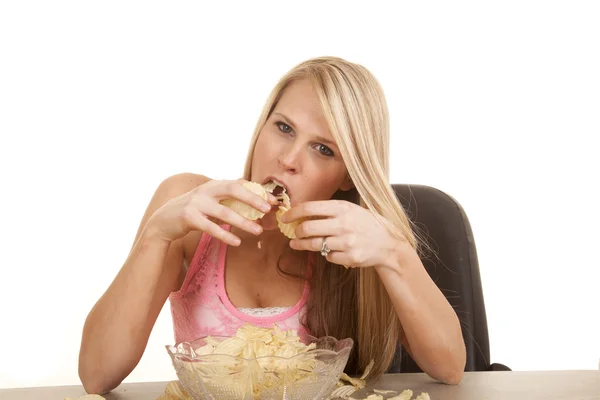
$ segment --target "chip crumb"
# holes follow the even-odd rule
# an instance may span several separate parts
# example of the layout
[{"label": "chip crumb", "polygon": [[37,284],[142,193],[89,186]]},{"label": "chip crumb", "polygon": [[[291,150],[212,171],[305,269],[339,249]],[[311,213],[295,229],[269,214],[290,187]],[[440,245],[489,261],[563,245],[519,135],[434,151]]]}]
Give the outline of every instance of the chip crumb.
[{"label": "chip crumb", "polygon": [[407,389],[403,391],[398,395],[393,397],[388,398],[388,400],[409,400],[412,398],[413,392],[412,390],[408,389]]},{"label": "chip crumb", "polygon": [[373,389],[374,393],[379,394],[397,394],[398,392],[394,390],[385,390]]},{"label": "chip crumb", "polygon": [[351,397],[347,400],[384,400],[383,397],[383,396],[376,394],[372,394],[363,399],[356,399],[352,397]]},{"label": "chip crumb", "polygon": [[360,379],[364,379],[363,380],[367,378],[373,368],[374,364],[374,359],[371,359],[371,360],[365,369]]},{"label": "chip crumb", "polygon": [[261,249],[262,245],[262,241],[259,240],[257,244],[258,249]]},{"label": "chip crumb", "polygon": [[366,384],[366,380],[358,378],[353,378],[349,376],[345,373],[342,373],[340,377],[340,381],[341,380],[348,382],[358,389],[362,389],[365,388]]},{"label": "chip crumb", "polygon": [[370,373],[374,365],[374,360],[372,359],[367,366],[364,371],[360,378],[353,378],[344,373],[340,377],[340,381],[344,381],[348,382],[353,385],[357,389],[362,389],[366,387],[366,379]]},{"label": "chip crumb", "polygon": [[[337,387],[330,395],[328,399],[336,399],[340,398],[344,399],[348,399],[350,395],[351,395],[358,390],[354,386],[350,385],[343,385],[342,383],[342,386]],[[339,381],[338,384],[339,386]]]},{"label": "chip crumb", "polygon": [[417,396],[415,400],[430,400],[430,397],[428,393],[424,392]]}]

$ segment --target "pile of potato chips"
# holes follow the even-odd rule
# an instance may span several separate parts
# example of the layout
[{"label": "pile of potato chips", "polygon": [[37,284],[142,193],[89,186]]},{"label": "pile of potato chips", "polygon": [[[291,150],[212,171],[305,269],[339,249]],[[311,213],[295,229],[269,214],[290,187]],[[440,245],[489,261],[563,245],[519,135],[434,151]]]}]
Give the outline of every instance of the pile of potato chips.
[{"label": "pile of potato chips", "polygon": [[[247,324],[237,330],[236,336],[221,340],[208,336],[203,345],[193,350],[191,356],[213,355],[217,358],[213,364],[205,363],[183,362],[184,366],[191,372],[195,369],[204,377],[204,384],[208,386],[212,384],[227,385],[235,390],[237,384],[240,395],[248,391],[248,381],[236,382],[234,376],[248,368],[247,360],[256,359],[256,373],[259,375],[266,371],[292,373],[292,381],[298,381],[309,376],[318,360],[308,354],[304,357],[290,358],[316,348],[314,343],[307,345],[302,343],[295,330],[282,331],[275,323],[272,328],[264,328]],[[352,378],[343,372],[336,388],[328,399],[338,399],[359,400],[351,397],[357,391],[366,387],[366,380],[375,363],[372,359],[360,378]],[[177,380],[168,384],[163,395],[156,400],[192,400]],[[394,395],[386,400],[412,400],[413,390],[404,390],[399,395],[397,391],[375,389],[365,400],[384,400],[383,395]],[[255,399],[261,399],[261,388],[269,388],[278,383],[274,381],[274,375],[266,374],[258,377],[259,385],[251,388]],[[414,400],[429,400],[428,393],[422,393]],[[227,359],[218,360],[222,356]]]},{"label": "pile of potato chips", "polygon": [[[316,348],[314,343],[307,345],[303,343],[295,330],[282,331],[275,323],[272,328],[264,328],[247,324],[238,329],[235,336],[224,339],[209,336],[205,338],[202,346],[190,350],[190,362],[183,359],[177,360],[179,374],[189,377],[190,382],[201,379],[205,387],[212,392],[218,392],[225,389],[229,392],[239,394],[239,398],[243,398],[245,393],[252,391],[254,399],[260,399],[262,391],[276,390],[283,385],[283,380],[294,383],[313,379],[313,371],[318,361],[313,353],[308,352]],[[180,399],[187,399],[187,395],[183,389],[178,393],[173,384],[161,399],[165,400]],[[305,356],[295,357],[304,353]],[[207,355],[212,357],[201,358]]]},{"label": "pile of potato chips", "polygon": [[[249,359],[257,358],[258,365],[265,370],[275,370],[283,368],[296,368],[310,370],[314,365],[314,358],[310,357],[294,360],[283,360],[274,357],[289,358],[316,348],[314,343],[307,345],[301,342],[300,338],[295,330],[282,331],[275,323],[272,328],[263,328],[247,324],[237,330],[236,335],[220,341],[208,336],[203,346],[193,350],[197,356],[216,354]],[[268,358],[260,358],[266,356],[276,356]],[[230,367],[235,369],[234,365]]]}]

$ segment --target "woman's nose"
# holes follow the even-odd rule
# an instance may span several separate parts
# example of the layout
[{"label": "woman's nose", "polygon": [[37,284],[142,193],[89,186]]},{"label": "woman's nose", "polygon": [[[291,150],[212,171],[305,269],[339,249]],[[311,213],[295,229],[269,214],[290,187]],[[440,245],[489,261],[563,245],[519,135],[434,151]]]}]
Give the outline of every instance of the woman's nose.
[{"label": "woman's nose", "polygon": [[287,170],[290,170],[296,172],[298,171],[301,163],[301,152],[299,146],[290,146],[284,150],[279,157],[280,166]]}]

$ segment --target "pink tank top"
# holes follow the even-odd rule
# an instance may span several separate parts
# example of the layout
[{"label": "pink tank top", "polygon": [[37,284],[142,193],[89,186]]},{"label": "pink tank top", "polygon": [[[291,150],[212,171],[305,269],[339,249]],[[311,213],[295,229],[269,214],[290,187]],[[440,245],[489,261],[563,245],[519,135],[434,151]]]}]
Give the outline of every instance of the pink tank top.
[{"label": "pink tank top", "polygon": [[[172,292],[169,297],[174,329],[175,342],[191,341],[203,336],[212,335],[222,335],[231,336],[235,335],[237,329],[247,323],[263,327],[271,327],[274,323],[284,330],[292,329],[297,330],[299,335],[308,333],[300,322],[309,293],[309,286],[308,279],[305,284],[302,296],[296,305],[279,314],[272,316],[251,316],[240,311],[230,302],[225,289],[224,274],[227,244],[204,233],[201,238],[188,269],[180,291]],[[312,253],[309,253],[309,272],[312,266]],[[222,228],[229,230],[231,226],[224,224]]]}]

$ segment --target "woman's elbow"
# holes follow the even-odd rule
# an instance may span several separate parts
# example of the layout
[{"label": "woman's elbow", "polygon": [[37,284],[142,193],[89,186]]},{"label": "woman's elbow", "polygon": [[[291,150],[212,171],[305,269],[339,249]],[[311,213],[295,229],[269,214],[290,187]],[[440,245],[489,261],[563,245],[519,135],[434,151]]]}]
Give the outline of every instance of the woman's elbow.
[{"label": "woman's elbow", "polygon": [[114,385],[114,387],[110,387],[113,385],[108,385],[102,377],[97,375],[92,374],[88,374],[80,368],[79,373],[79,377],[81,382],[84,389],[87,394],[96,394],[101,395],[110,392],[113,388],[119,385]]},{"label": "woman's elbow", "polygon": [[80,380],[85,391],[89,394],[96,394],[101,395],[109,392],[118,386],[121,382],[103,372],[98,363],[90,362],[85,362],[85,360],[80,357],[78,368],[78,372]]},{"label": "woman's elbow", "polygon": [[106,393],[113,389],[110,388],[106,388],[103,382],[98,377],[89,376],[85,374],[80,372],[79,376],[84,389],[87,394],[96,394],[101,395]]},{"label": "woman's elbow", "polygon": [[466,352],[464,347],[459,351],[448,354],[445,363],[438,363],[438,365],[443,367],[438,369],[435,378],[441,382],[450,385],[456,385],[460,383],[464,375],[464,371],[466,366]]},{"label": "woman's elbow", "polygon": [[464,370],[453,370],[455,371],[450,371],[443,376],[440,380],[443,383],[449,385],[456,385],[460,383],[464,374]]}]

